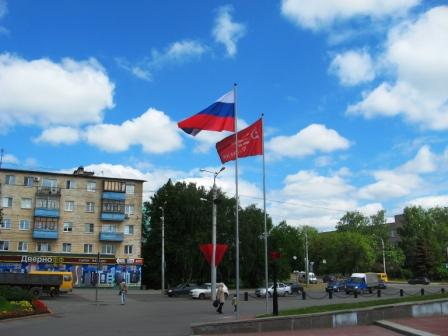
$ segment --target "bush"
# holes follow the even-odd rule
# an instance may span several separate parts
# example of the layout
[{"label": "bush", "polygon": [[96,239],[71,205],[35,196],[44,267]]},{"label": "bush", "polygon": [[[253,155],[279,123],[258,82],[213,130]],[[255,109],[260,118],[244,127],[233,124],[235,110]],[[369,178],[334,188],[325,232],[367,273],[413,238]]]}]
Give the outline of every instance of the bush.
[{"label": "bush", "polygon": [[0,296],[4,297],[7,301],[22,301],[24,300],[29,301],[33,298],[32,297],[26,290],[16,287],[6,286],[0,286]]}]

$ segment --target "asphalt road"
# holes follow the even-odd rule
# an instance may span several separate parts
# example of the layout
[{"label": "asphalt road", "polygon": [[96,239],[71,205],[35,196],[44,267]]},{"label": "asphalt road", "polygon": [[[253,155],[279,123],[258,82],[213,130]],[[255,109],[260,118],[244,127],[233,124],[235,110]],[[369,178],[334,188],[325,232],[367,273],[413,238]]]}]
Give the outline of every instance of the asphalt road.
[{"label": "asphalt road", "polygon": [[[67,336],[82,336],[147,335],[190,335],[190,323],[206,322],[224,320],[232,320],[236,318],[229,299],[224,306],[223,314],[217,314],[209,300],[193,300],[188,297],[182,297],[170,298],[153,291],[130,291],[126,305],[120,306],[117,290],[109,289],[98,290],[98,302],[95,301],[95,289],[75,289],[74,293],[55,298],[43,298],[54,314],[11,320],[0,321],[0,335],[17,336],[29,335],[40,336],[62,335]],[[324,292],[310,292],[312,299],[302,300],[300,296],[289,296],[279,298],[279,310],[283,309],[355,301],[377,299],[376,295],[366,296],[361,296],[355,299],[344,294],[332,300],[321,298]],[[252,318],[257,314],[266,313],[265,298],[254,298],[254,291],[250,290],[249,301],[240,303],[240,319]],[[424,288],[428,292],[440,292],[441,286],[432,285],[428,286],[412,286],[404,284],[390,286],[385,292],[384,298],[396,297],[400,288],[404,289],[407,294],[420,295],[420,288]],[[269,300],[268,312],[272,312],[272,301]]]}]

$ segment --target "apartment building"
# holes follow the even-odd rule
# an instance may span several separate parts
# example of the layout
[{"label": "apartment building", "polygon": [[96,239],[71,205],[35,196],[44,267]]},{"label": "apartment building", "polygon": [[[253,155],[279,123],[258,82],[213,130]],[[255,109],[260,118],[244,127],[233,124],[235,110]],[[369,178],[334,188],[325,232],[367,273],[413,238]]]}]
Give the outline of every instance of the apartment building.
[{"label": "apartment building", "polygon": [[99,278],[99,286],[108,287],[113,286],[124,278],[130,286],[140,287],[143,260],[141,256],[141,225],[143,180],[104,177],[95,175],[80,167],[70,174],[8,169],[0,169],[0,195],[2,211],[2,219],[0,223],[0,272],[28,272],[32,270],[68,270],[74,274],[75,286],[82,287],[94,286]]}]

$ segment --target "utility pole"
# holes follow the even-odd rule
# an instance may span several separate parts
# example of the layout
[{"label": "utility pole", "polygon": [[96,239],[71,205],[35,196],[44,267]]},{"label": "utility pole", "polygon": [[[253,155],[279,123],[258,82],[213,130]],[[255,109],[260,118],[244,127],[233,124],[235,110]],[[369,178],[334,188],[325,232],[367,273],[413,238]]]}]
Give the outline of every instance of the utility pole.
[{"label": "utility pole", "polygon": [[160,218],[162,222],[161,231],[162,238],[161,247],[161,291],[162,295],[164,294],[165,290],[165,251],[164,240],[165,236],[164,229],[164,224],[165,218],[164,209],[161,205],[159,208],[162,212],[162,216]]},{"label": "utility pole", "polygon": [[306,280],[306,284],[308,287],[309,283],[309,264],[308,247],[308,240],[306,228],[305,229],[305,264]]},{"label": "utility pole", "polygon": [[213,202],[212,209],[212,247],[211,268],[211,300],[213,301],[215,297],[216,289],[216,265],[215,261],[216,257],[216,242],[217,210],[217,196],[216,179],[219,174],[225,169],[224,165],[219,171],[209,171],[204,169],[200,169],[201,172],[207,172],[213,174],[214,178],[213,180],[212,195],[213,199],[212,204]]},{"label": "utility pole", "polygon": [[387,274],[386,269],[385,254],[385,248],[384,241],[380,236],[380,239],[382,244],[382,248],[383,264],[383,271],[386,275]]}]

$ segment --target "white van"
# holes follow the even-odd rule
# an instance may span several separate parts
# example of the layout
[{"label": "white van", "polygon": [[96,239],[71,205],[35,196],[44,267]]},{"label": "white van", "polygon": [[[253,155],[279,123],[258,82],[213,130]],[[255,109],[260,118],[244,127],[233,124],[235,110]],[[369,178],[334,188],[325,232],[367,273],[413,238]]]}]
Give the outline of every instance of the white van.
[{"label": "white van", "polygon": [[[309,283],[313,284],[317,284],[317,279],[316,275],[312,272],[310,272],[309,271],[308,276]],[[306,283],[306,272],[302,271],[300,272],[299,273],[299,282]]]}]

